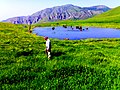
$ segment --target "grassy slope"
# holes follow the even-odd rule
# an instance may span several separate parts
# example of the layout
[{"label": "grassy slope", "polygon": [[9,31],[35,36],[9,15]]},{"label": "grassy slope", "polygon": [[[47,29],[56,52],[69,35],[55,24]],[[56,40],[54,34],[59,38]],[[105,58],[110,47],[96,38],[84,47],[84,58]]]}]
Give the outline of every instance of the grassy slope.
[{"label": "grassy slope", "polygon": [[111,22],[118,23],[120,22],[120,6],[118,7],[117,7],[102,14],[96,16],[87,20],[89,22],[96,22],[109,23]]},{"label": "grassy slope", "polygon": [[10,24],[0,23],[0,86],[1,84],[0,89],[33,89],[49,90],[64,89],[64,90],[69,89],[102,89],[100,90],[107,89],[120,89],[120,56],[119,58],[120,50],[120,39],[90,39],[74,41],[67,41],[63,40],[51,39],[52,43],[52,59],[48,60],[45,55],[44,52],[45,47],[43,38],[35,35],[33,35],[27,32],[27,28],[23,28],[23,25],[14,25]]},{"label": "grassy slope", "polygon": [[72,26],[70,25],[75,26],[90,26],[99,27],[114,28],[120,28],[120,7],[116,7],[118,8],[115,8],[104,13],[96,16],[92,18],[90,18],[86,20],[66,20],[54,22],[45,23],[39,24],[41,23],[36,24],[36,26],[57,26],[58,24],[57,23],[62,26],[64,24],[69,25],[67,26]]}]

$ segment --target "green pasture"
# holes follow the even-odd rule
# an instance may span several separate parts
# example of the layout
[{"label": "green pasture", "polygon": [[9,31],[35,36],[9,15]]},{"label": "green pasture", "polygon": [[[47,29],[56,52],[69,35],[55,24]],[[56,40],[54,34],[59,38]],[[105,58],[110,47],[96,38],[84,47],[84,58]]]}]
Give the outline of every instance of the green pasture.
[{"label": "green pasture", "polygon": [[15,25],[7,23],[0,23],[0,90],[95,90],[105,90],[103,89],[109,90],[113,90],[120,89],[120,39],[95,39],[73,40],[75,41],[69,40],[64,40],[52,39],[50,38],[52,45],[52,56],[50,60],[48,60],[46,56],[44,51],[45,49],[45,42],[42,36],[37,36],[28,32],[28,26],[22,25]]}]

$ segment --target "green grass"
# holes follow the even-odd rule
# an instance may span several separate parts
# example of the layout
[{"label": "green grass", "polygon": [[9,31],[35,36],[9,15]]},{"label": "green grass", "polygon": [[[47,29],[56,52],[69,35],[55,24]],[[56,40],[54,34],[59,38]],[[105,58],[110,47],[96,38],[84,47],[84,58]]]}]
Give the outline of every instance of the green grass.
[{"label": "green grass", "polygon": [[110,22],[115,23],[119,23],[120,21],[120,6],[118,7],[117,7],[102,14],[96,16],[92,18],[90,18],[86,21],[89,22],[97,22],[100,23],[98,22],[107,23],[112,23]]},{"label": "green grass", "polygon": [[95,89],[102,90],[106,89],[111,90],[116,89],[120,90],[120,54],[120,39],[93,39],[77,40],[71,41],[73,40],[66,40],[50,39],[52,43],[52,59],[48,60],[44,52],[45,46],[45,42],[42,37],[38,36],[35,35],[27,32],[27,28],[24,28],[24,25],[15,25],[7,23],[0,23],[0,89],[3,90],[20,90],[18,89],[27,90],[25,89],[32,90],[54,90],[59,89],[66,90],[70,89],[71,90],[75,89],[78,90],[82,89],[84,90]]},{"label": "green grass", "polygon": [[[112,22],[108,23],[110,22],[105,23],[107,22],[103,23],[105,22],[97,22],[91,21],[93,22],[89,21],[85,20],[87,21],[84,20],[64,20],[62,21],[51,22],[41,23],[35,24],[36,27],[49,27],[47,26],[53,27],[66,25],[69,26],[78,26],[91,27],[95,27],[108,28],[113,28],[120,29],[120,23],[116,23]],[[59,23],[59,24],[58,25],[58,23]]]}]

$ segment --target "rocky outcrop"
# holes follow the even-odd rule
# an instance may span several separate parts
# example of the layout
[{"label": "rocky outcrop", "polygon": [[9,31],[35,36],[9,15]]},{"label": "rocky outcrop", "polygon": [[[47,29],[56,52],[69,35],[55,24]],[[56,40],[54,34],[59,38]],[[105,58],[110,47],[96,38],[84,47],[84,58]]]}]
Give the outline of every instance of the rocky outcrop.
[{"label": "rocky outcrop", "polygon": [[77,6],[73,6],[75,5],[67,4],[69,5],[58,6],[50,8],[47,8],[38,12],[35,13],[30,16],[25,16],[10,18],[4,21],[5,22],[10,22],[16,24],[27,24],[41,22],[54,21],[61,20],[76,19],[86,19],[96,15],[100,14],[109,10],[110,10],[110,8],[106,6],[102,5],[95,6],[91,7],[82,7],[84,8]]}]

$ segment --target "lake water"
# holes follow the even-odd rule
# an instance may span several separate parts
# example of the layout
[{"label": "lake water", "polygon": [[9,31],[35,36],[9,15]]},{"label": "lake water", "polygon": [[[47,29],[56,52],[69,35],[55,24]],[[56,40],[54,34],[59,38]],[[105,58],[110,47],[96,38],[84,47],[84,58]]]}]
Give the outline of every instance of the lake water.
[{"label": "lake water", "polygon": [[82,28],[85,30],[80,31],[80,30],[75,28],[74,26],[73,29],[70,27],[65,28],[63,27],[55,27],[54,31],[53,29],[52,31],[52,27],[36,27],[38,28],[34,28],[33,33],[38,35],[41,36],[46,36],[50,38],[56,38],[60,39],[69,38],[71,40],[76,40],[90,38],[120,38],[120,29],[115,29],[105,28],[101,28],[89,27],[87,31],[85,27]]}]

